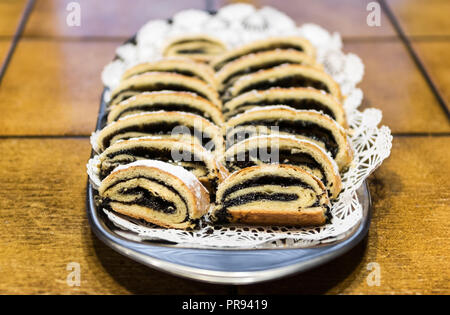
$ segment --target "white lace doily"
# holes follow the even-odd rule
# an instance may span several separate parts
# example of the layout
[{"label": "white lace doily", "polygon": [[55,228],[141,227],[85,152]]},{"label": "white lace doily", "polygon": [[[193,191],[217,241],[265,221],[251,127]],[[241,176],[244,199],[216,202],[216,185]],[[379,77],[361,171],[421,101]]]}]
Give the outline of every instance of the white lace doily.
[{"label": "white lace doily", "polygon": [[367,109],[362,112],[357,110],[363,99],[363,92],[355,86],[363,79],[364,66],[358,55],[342,53],[342,41],[338,33],[331,34],[316,24],[305,24],[299,27],[285,14],[269,7],[257,10],[252,6],[244,4],[235,4],[224,7],[214,16],[200,10],[186,10],[175,15],[172,24],[165,20],[154,20],[149,22],[140,29],[136,37],[136,44],[126,44],[118,48],[116,52],[119,58],[106,66],[102,74],[102,79],[106,87],[114,88],[118,83],[123,72],[128,68],[141,62],[156,60],[161,58],[161,48],[168,39],[184,34],[208,34],[219,38],[231,48],[254,40],[277,35],[297,35],[305,37],[317,48],[317,60],[323,64],[326,70],[340,85],[345,99],[344,106],[351,130],[349,138],[355,154],[352,166],[343,176],[343,190],[337,200],[333,202],[331,211],[332,215],[331,223],[315,228],[241,226],[215,227],[207,225],[196,231],[184,231],[172,229],[164,229],[127,218],[105,210],[106,215],[118,228],[116,232],[134,240],[163,240],[173,242],[184,247],[237,247],[242,248],[288,246],[308,246],[338,240],[359,223],[362,217],[362,207],[355,192],[367,177],[389,156],[392,144],[392,136],[389,128],[385,126],[378,127],[383,113],[377,109]]}]

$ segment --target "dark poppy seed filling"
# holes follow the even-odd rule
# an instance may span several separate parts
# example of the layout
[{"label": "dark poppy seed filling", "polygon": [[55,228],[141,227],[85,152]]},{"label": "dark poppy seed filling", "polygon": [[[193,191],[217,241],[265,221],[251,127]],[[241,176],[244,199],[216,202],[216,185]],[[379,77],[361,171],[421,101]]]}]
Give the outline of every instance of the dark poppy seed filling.
[{"label": "dark poppy seed filling", "polygon": [[199,79],[203,81],[205,80],[203,78],[188,70],[170,69],[156,69],[154,70],[146,70],[139,72],[133,74],[133,76],[147,73],[148,72],[153,72],[151,71],[159,72],[170,73],[174,73],[191,77]]},{"label": "dark poppy seed filling", "polygon": [[232,129],[227,133],[226,138],[226,149],[228,149],[233,145],[241,141],[247,140],[249,138],[254,136],[271,134],[269,133],[264,133],[260,134],[258,130],[256,130],[253,128],[247,128],[243,129]]},{"label": "dark poppy seed filling", "polygon": [[207,50],[205,49],[198,48],[196,49],[184,49],[176,50],[177,53],[182,54],[203,54],[207,52]]},{"label": "dark poppy seed filling", "polygon": [[231,172],[244,168],[257,165],[252,159],[257,159],[266,164],[274,163],[287,164],[299,166],[304,166],[312,170],[318,170],[322,176],[321,181],[326,186],[328,182],[323,167],[319,164],[307,153],[299,152],[294,153],[290,150],[276,150],[279,152],[271,152],[271,148],[267,146],[267,154],[261,154],[260,148],[256,148],[249,151],[245,151],[245,153],[239,152],[239,156],[234,155],[234,161],[226,161],[227,169]]},{"label": "dark poppy seed filling", "polygon": [[[169,201],[164,199],[160,196],[155,196],[149,193],[143,194],[142,193],[145,189],[141,187],[132,187],[126,190],[121,189],[120,193],[124,195],[136,195],[140,198],[131,202],[126,202],[109,198],[105,199],[103,202],[103,204],[108,207],[109,202],[116,202],[128,205],[132,205],[135,204],[146,207],[156,207],[151,209],[153,209],[157,211],[161,211],[165,213],[175,213],[176,209],[173,203]],[[119,180],[107,188],[110,189],[121,183],[127,182],[127,181],[135,179],[144,179],[149,181],[160,185],[166,188],[171,191],[179,197],[184,204],[187,210],[188,208],[187,202],[184,197],[177,191],[172,187],[159,180],[153,178],[149,178],[144,176],[138,176],[134,178]],[[183,222],[189,221],[189,214],[190,213],[186,212],[186,216]],[[173,210],[168,208],[172,206]],[[131,193],[127,193],[128,190]]]},{"label": "dark poppy seed filling", "polygon": [[[229,172],[232,173],[240,169],[257,165],[257,163],[251,159],[250,160],[250,155],[248,151],[244,152],[244,157],[237,160],[235,155],[235,160],[226,162],[226,166]],[[240,151],[239,155],[243,154]]]},{"label": "dark poppy seed filling", "polygon": [[143,104],[136,106],[130,107],[120,112],[120,113],[115,120],[117,120],[122,117],[126,116],[130,112],[132,113],[137,111],[140,112],[144,112],[159,111],[163,110],[168,111],[179,111],[186,112],[198,115],[207,119],[212,122],[210,115],[205,112],[191,106],[184,104]]},{"label": "dark poppy seed filling", "polygon": [[217,209],[214,214],[215,222],[219,224],[225,224],[230,222],[232,218],[232,216],[230,212],[225,208],[221,207],[218,211]]},{"label": "dark poppy seed filling", "polygon": [[261,186],[268,185],[275,185],[283,187],[298,186],[309,189],[314,190],[310,185],[297,178],[272,175],[264,175],[262,176],[256,177],[239,184],[233,186],[229,188],[224,192],[221,202],[223,203],[228,195],[236,191],[246,188]]},{"label": "dark poppy seed filling", "polygon": [[[248,109],[248,107],[253,106],[261,106],[282,105],[286,105],[295,109],[300,110],[316,110],[321,112],[329,116],[334,119],[336,119],[335,115],[330,109],[330,108],[324,105],[320,102],[313,99],[303,98],[305,99],[291,98],[281,98],[277,99],[264,99],[258,102],[246,102],[237,106],[232,112],[233,116],[241,113]],[[224,108],[224,113],[229,112],[229,109]]]},{"label": "dark poppy seed filling", "polygon": [[293,201],[298,199],[298,195],[294,194],[280,193],[263,193],[257,192],[259,193],[251,193],[240,196],[223,202],[222,205],[225,209],[229,207],[241,205],[255,201],[263,200],[274,201],[285,201],[283,202]]},{"label": "dark poppy seed filling", "polygon": [[[171,163],[182,161],[187,162],[193,166],[182,166],[188,170],[200,170],[207,175],[207,167],[201,159],[192,152],[187,152],[185,151],[179,154],[178,159],[173,158],[172,151],[167,149],[165,150],[153,148],[139,147],[133,147],[135,148],[120,150],[106,155],[109,160],[107,160],[103,163],[100,172],[100,179],[102,180],[112,172],[114,168],[122,164],[127,164],[142,159],[158,160]],[[115,157],[123,155],[125,156],[121,159],[114,159]]]},{"label": "dark poppy seed filling", "polygon": [[226,86],[226,85],[232,81],[234,81],[241,76],[252,73],[257,72],[255,71],[265,70],[278,66],[286,64],[300,64],[297,62],[292,62],[292,61],[288,59],[283,59],[285,60],[280,60],[272,61],[260,64],[256,66],[252,66],[247,68],[243,70],[232,73],[222,81],[222,84]]},{"label": "dark poppy seed filling", "polygon": [[131,86],[127,89],[121,91],[117,94],[111,99],[110,104],[114,103],[114,102],[118,103],[123,101],[133,96],[133,93],[151,92],[158,91],[168,90],[173,91],[186,92],[191,92],[209,100],[211,100],[205,94],[181,84],[159,82],[161,83],[157,83],[140,87]]},{"label": "dark poppy seed filling", "polygon": [[[102,144],[104,148],[108,148],[111,143],[111,139],[118,135],[123,134],[130,132],[135,132],[142,133],[150,135],[167,135],[172,134],[175,128],[180,126],[179,122],[167,123],[151,123],[139,125],[133,125],[128,127],[122,128],[113,132],[107,136],[102,140]],[[189,130],[189,134],[194,136],[198,138],[201,142],[203,147],[211,143],[212,138],[202,131],[192,127],[184,126]],[[213,144],[211,148],[206,149],[213,151],[215,149]],[[126,140],[125,137],[120,139]]]},{"label": "dark poppy seed filling", "polygon": [[206,39],[199,38],[197,39],[189,39],[177,41],[172,44],[174,46],[181,45],[179,44],[196,43],[203,43],[210,44],[216,46],[218,44],[213,41]]},{"label": "dark poppy seed filling", "polygon": [[147,190],[140,187],[135,187],[127,190],[120,191],[121,194],[128,195],[136,195],[137,199],[133,201],[129,202],[120,202],[122,203],[132,205],[130,204],[135,204],[153,209],[158,211],[162,211],[164,213],[171,214],[175,213],[176,209],[175,204],[158,196],[153,195]]},{"label": "dark poppy seed filling", "polygon": [[300,120],[269,119],[265,119],[263,120],[256,120],[236,125],[235,127],[242,126],[255,126],[278,127],[280,132],[284,132],[296,135],[301,135],[323,143],[325,147],[331,154],[334,159],[338,152],[339,148],[337,143],[333,135],[330,130],[324,128],[312,122]]},{"label": "dark poppy seed filling", "polygon": [[273,87],[287,88],[298,87],[311,87],[319,90],[323,90],[328,93],[331,93],[328,87],[323,81],[316,80],[300,75],[288,75],[281,77],[254,83],[250,85],[239,91],[239,95],[252,90],[266,90]]},{"label": "dark poppy seed filling", "polygon": [[263,52],[272,50],[277,49],[290,49],[302,52],[305,51],[300,47],[287,43],[283,44],[276,44],[267,46],[263,48],[255,49],[248,52],[231,57],[224,60],[220,63],[213,67],[217,71],[218,71],[226,64],[242,57],[245,55]]}]

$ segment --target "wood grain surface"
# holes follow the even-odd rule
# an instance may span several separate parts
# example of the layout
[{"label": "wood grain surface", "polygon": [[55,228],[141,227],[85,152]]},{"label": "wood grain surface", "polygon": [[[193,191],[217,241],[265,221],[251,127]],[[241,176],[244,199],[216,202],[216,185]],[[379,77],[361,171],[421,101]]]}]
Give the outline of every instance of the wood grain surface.
[{"label": "wood grain surface", "polygon": [[9,39],[0,39],[0,68],[5,62],[5,61],[7,54],[9,48],[11,44],[11,40]]},{"label": "wood grain surface", "polygon": [[445,99],[446,106],[450,109],[449,105],[450,103],[450,57],[450,41],[414,41],[413,45],[425,66],[432,79],[433,79],[442,95]]},{"label": "wood grain surface", "polygon": [[17,28],[24,9],[25,8],[26,0],[2,0],[0,3],[0,36],[6,37],[13,36]]},{"label": "wood grain surface", "polygon": [[[298,23],[313,21],[332,31],[341,31],[345,41],[344,51],[357,53],[365,62],[365,77],[360,86],[365,94],[364,108],[377,107],[383,110],[383,121],[394,133],[392,154],[368,180],[374,205],[372,224],[367,238],[345,255],[325,265],[305,273],[261,284],[235,287],[205,284],[175,277],[147,268],[124,257],[111,250],[93,235],[87,222],[85,199],[87,177],[85,165],[90,155],[89,135],[94,128],[102,88],[100,77],[101,69],[114,55],[115,48],[150,18],[166,18],[182,8],[218,8],[224,1],[175,1],[169,6],[166,1],[137,1],[132,5],[127,1],[80,0],[82,11],[82,27],[68,28],[65,22],[67,1],[37,0],[13,54],[0,85],[0,233],[0,294],[293,294],[450,294],[450,237],[450,188],[449,179],[450,133],[449,119],[444,109],[450,102],[448,53],[450,46],[447,1],[388,1],[392,16],[383,11],[381,28],[369,28],[365,23],[367,2],[341,1],[249,1],[258,5],[273,5],[293,16]],[[0,62],[2,62],[23,12],[25,1],[0,0]],[[393,27],[396,22],[413,39],[413,47],[425,66],[424,71],[418,67]],[[66,281],[70,272],[66,267],[71,263],[78,263],[81,269],[81,286],[72,288]],[[441,104],[425,78],[425,73],[431,77],[444,98],[445,104]],[[371,266],[379,267],[381,277],[379,285],[370,282]]]},{"label": "wood grain surface", "polygon": [[23,39],[17,46],[0,88],[0,98],[3,103],[0,118],[0,135],[89,135],[94,129],[99,106],[100,95],[102,90],[100,75],[103,68],[114,56],[116,48],[122,41],[102,42],[72,42],[52,41],[37,39]]},{"label": "wood grain surface", "polygon": [[448,17],[448,12],[450,12],[450,2],[446,0],[387,0],[388,4],[408,36],[420,36],[424,37],[431,36],[437,37],[442,36],[450,36],[450,20]]},{"label": "wood grain surface", "polygon": [[402,43],[397,41],[387,41],[385,42],[346,42],[343,51],[356,53],[363,60],[365,67],[365,75],[360,85],[364,93],[364,102],[362,108],[375,107],[383,110],[383,123],[387,124],[394,133],[441,132],[450,132],[449,121],[423,76],[415,64]]}]

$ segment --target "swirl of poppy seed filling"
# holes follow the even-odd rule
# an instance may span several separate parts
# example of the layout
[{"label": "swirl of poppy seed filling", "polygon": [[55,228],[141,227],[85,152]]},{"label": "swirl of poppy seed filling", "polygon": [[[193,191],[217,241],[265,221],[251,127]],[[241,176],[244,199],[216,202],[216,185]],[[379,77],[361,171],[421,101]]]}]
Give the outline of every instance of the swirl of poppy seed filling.
[{"label": "swirl of poppy seed filling", "polygon": [[239,95],[252,90],[266,90],[272,87],[288,88],[297,87],[310,87],[330,93],[328,86],[324,82],[296,74],[294,75],[287,75],[282,77],[265,80],[251,84],[239,91],[238,96]]},{"label": "swirl of poppy seed filling", "polygon": [[[330,152],[334,159],[339,151],[339,147],[331,131],[320,126],[319,125],[309,121],[297,120],[273,119],[265,119],[263,120],[256,120],[236,125],[235,127],[246,126],[255,126],[278,127],[280,132],[283,132],[295,135],[301,135],[320,142],[324,144],[325,148]],[[244,140],[252,136],[253,135],[246,131],[241,135],[237,134],[237,139]],[[234,139],[235,137],[228,137]]]},{"label": "swirl of poppy seed filling", "polygon": [[[262,175],[242,182],[226,189],[222,196],[220,209],[215,212],[214,216],[218,223],[227,223],[232,215],[228,212],[228,208],[244,205],[256,201],[279,202],[293,202],[299,199],[298,193],[282,192],[288,187],[299,187],[314,192],[313,188],[298,178],[288,177],[273,175]],[[255,188],[259,187],[263,188],[266,186],[271,186],[270,192],[266,191],[244,192],[240,195],[238,194],[245,189],[254,187]],[[315,207],[320,206],[320,200],[316,197],[310,207]],[[276,186],[280,188],[276,191],[274,191]],[[233,193],[235,196],[230,197]]]},{"label": "swirl of poppy seed filling", "polygon": [[109,104],[119,103],[137,94],[144,92],[151,92],[167,90],[172,91],[185,92],[189,92],[197,94],[197,95],[209,100],[212,101],[208,96],[201,92],[195,89],[186,86],[182,84],[159,82],[161,83],[157,83],[138,87],[132,86],[126,89],[122,90],[111,98]]},{"label": "swirl of poppy seed filling", "polygon": [[[170,123],[162,122],[157,123],[150,123],[139,125],[134,125],[127,127],[119,129],[111,133],[102,139],[102,144],[105,149],[111,144],[111,140],[117,136],[123,134],[135,132],[137,133],[141,133],[145,135],[171,135],[175,128],[181,125],[177,122]],[[204,132],[193,127],[184,126],[189,130],[189,134],[196,136],[201,143],[204,147],[208,146],[207,149],[213,151],[215,148],[214,144],[211,145],[212,138],[210,137]],[[123,137],[118,137],[124,141],[130,138],[125,136]]]},{"label": "swirl of poppy seed filling", "polygon": [[276,99],[263,99],[259,101],[255,101],[245,102],[235,107],[231,112],[228,108],[224,108],[224,112],[228,117],[237,115],[244,112],[249,109],[255,107],[264,106],[281,105],[285,105],[293,108],[299,110],[315,110],[323,113],[329,116],[334,119],[336,119],[334,112],[327,106],[316,100],[308,98],[278,98]]},{"label": "swirl of poppy seed filling", "polygon": [[300,179],[292,177],[286,177],[274,175],[264,175],[262,176],[256,177],[248,180],[242,183],[232,186],[225,190],[222,197],[221,202],[224,202],[227,196],[236,191],[246,188],[261,186],[268,185],[276,185],[281,187],[298,186],[309,189],[314,190],[311,186],[307,184]]},{"label": "swirl of poppy seed filling", "polygon": [[121,118],[129,114],[133,114],[143,112],[166,111],[179,111],[186,112],[198,115],[205,118],[212,122],[213,122],[210,115],[207,112],[191,106],[187,104],[170,104],[163,103],[159,104],[142,104],[129,107],[120,112],[114,120],[116,121]]},{"label": "swirl of poppy seed filling", "polygon": [[194,72],[187,70],[182,70],[174,68],[175,69],[158,69],[152,70],[154,69],[140,71],[132,74],[134,75],[131,76],[136,76],[142,74],[153,71],[169,73],[174,73],[187,76],[190,77],[196,78],[206,83],[208,83],[204,78],[198,75]]},{"label": "swirl of poppy seed filling", "polygon": [[241,205],[255,201],[265,200],[272,201],[281,201],[285,202],[297,200],[299,196],[295,194],[279,193],[263,193],[257,192],[259,193],[251,193],[239,196],[239,197],[228,200],[223,202],[222,205],[224,209],[235,206]]},{"label": "swirl of poppy seed filling", "polygon": [[322,166],[316,162],[316,160],[306,153],[302,152],[292,152],[292,150],[283,150],[276,149],[276,151],[272,152],[270,147],[267,147],[267,154],[261,154],[260,148],[256,148],[235,154],[231,161],[226,161],[226,166],[230,173],[248,167],[257,165],[256,159],[265,164],[276,163],[288,164],[302,167],[303,166],[321,180],[325,187],[328,183],[328,181],[325,172]]},{"label": "swirl of poppy seed filling", "polygon": [[281,44],[282,43],[278,43],[276,44],[270,45],[256,49],[253,49],[249,51],[228,58],[222,61],[218,64],[214,66],[214,70],[219,71],[226,64],[233,61],[238,59],[246,55],[254,53],[258,53],[277,49],[290,49],[302,52],[304,51],[303,48],[296,45],[293,45],[289,43]]},{"label": "swirl of poppy seed filling", "polygon": [[106,155],[106,159],[101,163],[100,174],[100,179],[102,180],[112,172],[117,166],[131,163],[138,160],[150,159],[151,160],[157,160],[170,163],[176,165],[180,163],[184,165],[182,166],[189,171],[193,171],[196,177],[208,175],[208,170],[206,164],[197,156],[192,152],[183,151],[180,155],[178,159],[174,159],[172,150],[168,149],[163,149],[137,146],[133,148],[124,149],[113,152]]},{"label": "swirl of poppy seed filling", "polygon": [[203,54],[208,52],[208,49],[202,48],[198,48],[194,49],[184,49],[174,50],[179,54]]},{"label": "swirl of poppy seed filling", "polygon": [[[114,197],[104,198],[102,201],[102,207],[112,210],[114,209],[109,205],[112,203],[119,203],[125,205],[137,205],[170,215],[176,213],[177,209],[175,203],[169,200],[164,199],[163,196],[153,194],[143,187],[137,186],[132,186],[129,188],[121,188]],[[182,202],[185,206],[186,210],[189,208],[185,199],[177,190],[161,181],[156,179],[143,176],[138,176],[130,179],[125,179],[117,181],[107,189],[109,190],[120,184],[128,182],[129,180],[142,179],[164,187],[174,193]],[[131,196],[136,196],[132,201],[123,201],[124,197],[128,197]],[[186,215],[182,222],[185,222],[189,220],[189,214],[187,210]]]},{"label": "swirl of poppy seed filling", "polygon": [[176,46],[181,44],[192,43],[201,43],[210,44],[215,46],[219,45],[213,41],[210,40],[205,38],[196,38],[194,39],[181,39],[174,42],[171,46]]},{"label": "swirl of poppy seed filling", "polygon": [[224,47],[221,45],[213,41],[205,39],[186,39],[188,40],[183,40],[172,43],[166,50],[165,54],[166,56],[177,55],[216,55],[224,51]]},{"label": "swirl of poppy seed filling", "polygon": [[253,73],[261,70],[265,70],[270,69],[277,66],[289,64],[301,64],[301,63],[293,61],[287,58],[286,59],[282,59],[270,61],[253,66],[248,67],[242,70],[237,71],[229,74],[222,82],[223,86],[224,86],[224,90],[228,89],[233,83],[237,81],[241,76]]}]

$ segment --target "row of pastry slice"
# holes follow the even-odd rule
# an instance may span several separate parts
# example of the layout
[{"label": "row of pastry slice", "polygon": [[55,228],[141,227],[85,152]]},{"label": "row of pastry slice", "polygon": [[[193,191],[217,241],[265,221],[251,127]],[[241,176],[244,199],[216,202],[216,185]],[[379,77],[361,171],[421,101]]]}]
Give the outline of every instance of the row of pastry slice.
[{"label": "row of pastry slice", "polygon": [[221,129],[223,120],[214,71],[204,63],[184,57],[174,56],[151,62],[139,64],[129,69],[123,74],[120,84],[113,90],[106,109],[105,126],[93,134],[91,141],[97,154],[88,162],[88,172],[94,185],[99,191],[101,207],[133,218],[140,219],[165,227],[185,229],[195,227],[199,219],[204,216],[210,206],[210,200],[214,200],[217,187],[229,174],[225,167],[218,161],[217,156],[224,154],[224,142]]},{"label": "row of pastry slice", "polygon": [[111,93],[106,112],[106,125],[103,129],[96,133],[93,145],[97,152],[101,152],[118,141],[145,136],[158,137],[181,140],[199,144],[215,154],[223,154],[224,146],[220,128],[224,121],[221,109],[222,105],[217,92],[215,75],[211,68],[203,63],[185,58],[175,57],[177,58],[164,58],[157,61],[139,64],[129,69],[124,73],[118,86]]},{"label": "row of pastry slice", "polygon": [[220,185],[216,194],[216,203],[212,217],[217,222],[233,222],[249,224],[318,225],[325,223],[330,206],[330,200],[337,198],[342,188],[340,173],[348,168],[353,158],[352,152],[346,133],[347,122],[342,104],[343,98],[339,86],[316,60],[314,48],[306,39],[295,37],[280,37],[257,41],[229,51],[210,62],[216,72],[217,85],[223,104],[222,111],[226,121],[223,133],[226,139],[226,150],[223,162],[232,174]]},{"label": "row of pastry slice", "polygon": [[[121,84],[113,91],[108,105],[107,126],[93,136],[93,145],[99,155],[90,161],[89,170],[98,183],[104,206],[120,213],[164,226],[180,228],[192,227],[206,210],[196,211],[185,203],[175,202],[176,197],[186,202],[186,194],[194,198],[216,199],[216,206],[212,217],[221,222],[301,225],[324,224],[330,197],[335,199],[341,188],[339,172],[334,159],[342,170],[349,165],[351,154],[343,128],[346,124],[337,84],[325,74],[314,60],[313,50],[306,40],[293,38],[278,38],[254,43],[225,53],[211,62],[216,74],[207,65],[183,58],[171,58],[135,66],[124,74]],[[186,171],[192,173],[197,180],[197,193],[188,194],[189,185],[168,185],[144,173],[179,175]],[[257,152],[267,150],[273,153],[274,149],[280,151],[277,160],[272,153],[268,159]],[[178,170],[166,174],[165,164]],[[207,194],[200,193],[200,187],[207,187]],[[221,100],[228,100],[222,108]],[[240,162],[241,155],[248,159]],[[224,136],[228,145],[225,151]],[[222,110],[227,120],[224,124]],[[160,161],[149,164],[144,161]],[[183,215],[177,215],[181,208]]]}]

